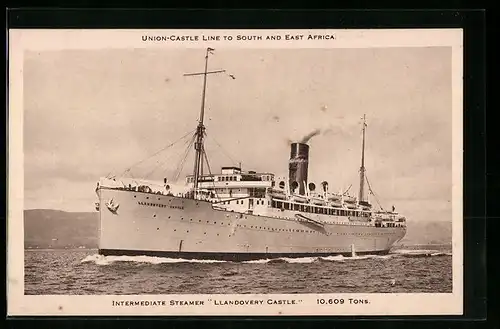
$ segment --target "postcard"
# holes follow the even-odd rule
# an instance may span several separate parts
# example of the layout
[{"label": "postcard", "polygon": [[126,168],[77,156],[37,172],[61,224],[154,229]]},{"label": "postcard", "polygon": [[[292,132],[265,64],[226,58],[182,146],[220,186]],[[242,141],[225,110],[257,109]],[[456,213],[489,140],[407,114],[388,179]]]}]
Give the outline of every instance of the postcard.
[{"label": "postcard", "polygon": [[226,315],[256,316],[317,315],[458,315],[463,313],[463,165],[463,43],[462,29],[250,30],[13,30],[9,30],[8,314],[20,316],[113,315],[195,316]]}]

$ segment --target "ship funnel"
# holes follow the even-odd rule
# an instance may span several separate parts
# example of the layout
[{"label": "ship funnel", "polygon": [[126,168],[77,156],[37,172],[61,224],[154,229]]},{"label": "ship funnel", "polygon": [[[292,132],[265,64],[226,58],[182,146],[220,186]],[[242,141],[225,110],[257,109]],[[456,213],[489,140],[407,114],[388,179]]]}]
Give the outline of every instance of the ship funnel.
[{"label": "ship funnel", "polygon": [[308,171],[309,151],[309,145],[302,143],[291,143],[291,150],[289,162],[289,185],[294,187],[297,183],[299,189],[298,193],[301,195],[305,195],[305,191],[307,182]]}]

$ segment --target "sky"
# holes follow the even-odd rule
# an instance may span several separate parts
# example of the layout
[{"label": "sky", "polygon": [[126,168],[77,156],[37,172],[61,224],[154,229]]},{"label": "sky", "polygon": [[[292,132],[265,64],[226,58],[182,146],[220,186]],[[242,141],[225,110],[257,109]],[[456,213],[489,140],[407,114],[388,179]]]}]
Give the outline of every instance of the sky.
[{"label": "sky", "polygon": [[[366,113],[366,171],[370,184],[383,207],[388,209],[393,205],[410,220],[451,220],[451,148],[452,144],[451,105],[451,47],[416,47],[410,48],[324,49],[217,49],[209,61],[209,70],[225,69],[228,73],[208,76],[205,121],[207,132],[206,147],[212,172],[220,172],[221,166],[242,164],[242,169],[287,175],[290,141],[297,141],[317,129],[320,133],[310,139],[309,179],[318,184],[325,179],[335,191],[352,186],[350,192],[356,196],[358,190],[361,149],[361,119]],[[129,168],[128,176],[172,181],[178,174],[181,179],[193,170],[193,149],[181,166],[190,135],[155,156],[151,156],[195,129],[201,105],[202,76],[187,77],[182,74],[202,71],[204,67],[204,49],[105,49],[26,52],[23,70],[25,209],[39,208],[72,211],[93,211],[97,199],[94,189],[99,178],[110,173],[119,175]]]}]

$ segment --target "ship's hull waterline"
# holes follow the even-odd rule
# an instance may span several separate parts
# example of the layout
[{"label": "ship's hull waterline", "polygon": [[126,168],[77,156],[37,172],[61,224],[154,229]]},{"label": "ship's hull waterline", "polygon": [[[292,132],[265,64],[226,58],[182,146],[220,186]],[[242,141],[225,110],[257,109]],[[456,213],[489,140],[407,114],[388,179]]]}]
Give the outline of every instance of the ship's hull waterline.
[{"label": "ship's hull waterline", "polygon": [[[100,188],[98,192],[100,204],[99,215],[99,253],[105,255],[153,256],[192,259],[205,259],[238,261],[285,257],[291,258],[339,255],[384,254],[388,253],[394,243],[400,240],[406,233],[406,227],[376,227],[367,224],[337,223],[326,223],[322,226],[297,220],[292,215],[284,213],[285,218],[244,214],[231,211],[213,209],[211,203],[192,199],[126,190]],[[113,212],[105,205],[110,200],[119,207]]]},{"label": "ship's hull waterline", "polygon": [[[341,255],[347,257],[352,257],[352,253],[270,253],[246,253],[240,252],[236,253],[204,252],[180,252],[164,251],[142,250],[105,249],[99,249],[99,254],[106,256],[143,256],[167,258],[194,260],[203,260],[226,261],[237,262],[268,259],[291,258],[314,257],[327,257]],[[390,252],[387,250],[381,251],[365,252],[356,253],[356,256],[367,255],[386,255]]]}]

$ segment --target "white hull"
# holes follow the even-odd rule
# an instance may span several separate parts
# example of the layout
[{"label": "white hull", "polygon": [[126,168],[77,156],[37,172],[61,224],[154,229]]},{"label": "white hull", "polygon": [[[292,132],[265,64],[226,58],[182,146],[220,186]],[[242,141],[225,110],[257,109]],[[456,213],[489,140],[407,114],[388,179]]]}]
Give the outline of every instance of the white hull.
[{"label": "white hull", "polygon": [[[280,217],[260,216],[222,210],[214,210],[211,203],[178,197],[105,188],[100,188],[99,193],[100,205],[99,248],[101,254],[167,255],[182,257],[241,260],[268,257],[300,257],[314,255],[350,254],[354,250],[357,254],[368,253],[387,253],[394,243],[400,240],[407,233],[404,226],[387,228],[375,227],[367,222],[363,223],[343,222],[340,217],[318,214],[303,214],[312,219],[324,223],[323,227],[296,220],[294,211],[280,211]],[[114,213],[105,205],[111,198],[118,209]]]}]

